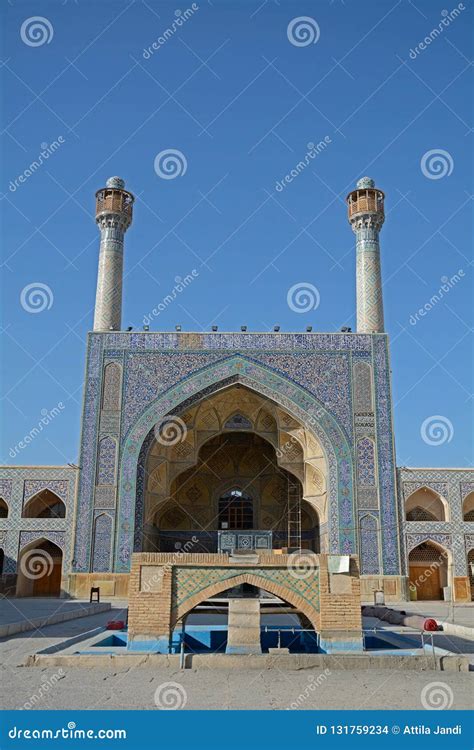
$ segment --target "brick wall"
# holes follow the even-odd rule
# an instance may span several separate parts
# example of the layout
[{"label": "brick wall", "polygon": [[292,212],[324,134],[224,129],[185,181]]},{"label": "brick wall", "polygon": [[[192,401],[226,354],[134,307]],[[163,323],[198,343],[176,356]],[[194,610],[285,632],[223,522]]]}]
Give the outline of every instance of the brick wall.
[{"label": "brick wall", "polygon": [[[301,583],[295,574],[290,556],[261,552],[257,563],[246,564],[231,562],[226,554],[195,553],[138,553],[133,555],[129,588],[129,632],[131,639],[167,637],[179,619],[202,601],[233,586],[245,582],[268,591],[298,608],[310,621],[317,632],[342,631],[361,632],[359,565],[356,557],[351,558],[350,573],[333,575],[328,572],[327,555],[313,555],[315,571]],[[183,597],[177,589],[177,569],[202,567],[211,570],[213,579],[220,568],[239,568],[239,575],[226,580],[224,569],[222,579],[215,580],[209,585],[205,585],[179,603]],[[265,573],[273,572],[284,573],[283,582],[278,582],[264,577]],[[288,582],[286,586],[284,576]]]}]

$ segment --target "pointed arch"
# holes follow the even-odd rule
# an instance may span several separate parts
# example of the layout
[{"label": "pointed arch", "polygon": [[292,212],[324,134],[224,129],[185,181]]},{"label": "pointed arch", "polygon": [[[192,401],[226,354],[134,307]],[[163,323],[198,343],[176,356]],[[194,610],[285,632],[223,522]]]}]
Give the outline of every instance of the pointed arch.
[{"label": "pointed arch", "polygon": [[1,498],[0,496],[0,519],[4,519],[8,518],[9,512],[9,508],[7,503],[2,496]]},{"label": "pointed arch", "polygon": [[307,616],[315,631],[320,632],[320,616],[315,604],[311,604],[296,592],[264,577],[250,573],[242,573],[242,574],[230,577],[205,587],[177,605],[172,611],[171,616],[172,623],[171,628],[175,626],[178,621],[190,611],[210,597],[223,592],[232,587],[246,583],[263,590],[284,600]]},{"label": "pointed arch", "polygon": [[49,596],[56,597],[60,595],[63,560],[63,550],[58,544],[48,539],[46,534],[41,534],[38,538],[31,540],[20,549],[18,560],[18,570],[16,592],[16,597],[27,596]]},{"label": "pointed arch", "polygon": [[50,519],[59,518],[65,518],[66,514],[66,507],[62,499],[52,490],[46,487],[41,490],[31,497],[26,503],[23,508],[22,513],[22,518],[46,518]]},{"label": "pointed arch", "polygon": [[471,491],[463,500],[462,510],[463,516],[463,520],[467,522],[474,522],[474,491]]},{"label": "pointed arch", "polygon": [[356,553],[352,451],[344,429],[321,401],[303,387],[265,366],[240,355],[227,358],[197,371],[161,395],[145,408],[125,435],[120,463],[119,517],[117,527],[115,571],[129,571],[134,527],[134,512],[136,497],[138,457],[145,440],[155,424],[167,414],[188,409],[212,394],[236,384],[240,384],[265,397],[297,419],[321,443],[329,469],[329,504],[331,509],[329,528],[329,549],[347,554]]},{"label": "pointed arch", "polygon": [[[437,521],[445,521],[449,520],[449,511],[448,504],[442,496],[428,485],[419,487],[408,495],[405,500],[405,513],[407,521],[415,520],[420,521],[432,520]],[[433,518],[423,518],[422,514],[424,510]],[[420,516],[417,519],[416,515]],[[413,515],[413,517],[408,516]]]}]

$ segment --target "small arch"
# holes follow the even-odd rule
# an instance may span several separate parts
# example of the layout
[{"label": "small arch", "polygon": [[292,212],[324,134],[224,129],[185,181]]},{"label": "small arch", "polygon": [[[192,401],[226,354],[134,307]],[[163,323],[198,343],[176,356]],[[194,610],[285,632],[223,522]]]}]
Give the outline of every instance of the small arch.
[{"label": "small arch", "polygon": [[[424,486],[414,491],[406,498],[405,507],[406,521],[414,520],[419,521],[444,521],[448,520],[448,506],[445,500],[436,492],[427,486]],[[426,517],[422,517],[423,513]]]},{"label": "small arch", "polygon": [[60,596],[63,558],[63,551],[58,545],[43,537],[26,544],[20,552],[18,562],[18,571],[16,591],[16,597],[22,597],[27,596],[56,597]]},{"label": "small arch", "polygon": [[232,587],[246,583],[272,594],[292,605],[308,618],[314,630],[318,632],[320,628],[320,616],[317,610],[301,597],[290,589],[285,588],[282,594],[282,586],[270,580],[251,573],[243,573],[207,586],[187,599],[179,605],[174,607],[171,614],[171,627],[173,628],[179,620],[198,605],[211,597],[223,592]]},{"label": "small arch", "polygon": [[224,426],[224,430],[252,430],[253,426],[250,420],[244,415],[239,412],[236,412],[226,420]]},{"label": "small arch", "polygon": [[8,506],[5,500],[1,497],[0,498],[0,519],[4,519],[8,518],[9,510]]},{"label": "small arch", "polygon": [[48,488],[44,488],[28,500],[23,509],[22,518],[43,518],[54,519],[58,518],[63,519],[66,517],[66,507],[62,499],[53,491]]},{"label": "small arch", "polygon": [[463,515],[463,520],[467,522],[474,522],[474,490],[464,498],[463,503],[462,509]]},{"label": "small arch", "polygon": [[468,551],[467,556],[467,571],[470,585],[471,601],[474,601],[474,547]]},{"label": "small arch", "polygon": [[418,600],[443,600],[443,588],[448,585],[448,565],[450,558],[450,553],[440,545],[427,538],[411,550],[408,557],[409,567],[409,585],[411,598]]}]

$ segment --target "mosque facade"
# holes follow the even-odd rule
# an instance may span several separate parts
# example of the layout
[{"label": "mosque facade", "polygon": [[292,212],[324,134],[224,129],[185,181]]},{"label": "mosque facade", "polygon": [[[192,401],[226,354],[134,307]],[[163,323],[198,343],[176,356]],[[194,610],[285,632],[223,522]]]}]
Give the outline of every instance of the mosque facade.
[{"label": "mosque facade", "polygon": [[379,239],[384,220],[384,194],[370,178],[362,178],[347,198],[349,222],[355,234],[357,329],[326,333],[249,332],[163,332],[122,330],[122,287],[125,235],[133,219],[134,197],[115,176],[96,195],[96,220],[101,234],[94,328],[88,335],[80,448],[77,466],[0,466],[0,536],[1,588],[8,595],[88,596],[90,586],[99,584],[105,596],[127,596],[133,553],[165,553],[190,560],[242,550],[287,555],[303,550],[358,560],[362,600],[372,601],[375,591],[384,591],[385,601],[450,598],[471,602],[474,590],[474,470],[396,467],[389,339],[385,333]]}]

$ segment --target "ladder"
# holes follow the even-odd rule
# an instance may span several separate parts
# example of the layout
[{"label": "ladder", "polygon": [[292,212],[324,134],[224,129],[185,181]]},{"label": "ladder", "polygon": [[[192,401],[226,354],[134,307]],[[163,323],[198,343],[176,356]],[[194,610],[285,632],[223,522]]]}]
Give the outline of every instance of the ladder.
[{"label": "ladder", "polygon": [[288,494],[287,517],[288,524],[287,543],[289,548],[301,549],[301,486],[298,480],[288,476]]}]

